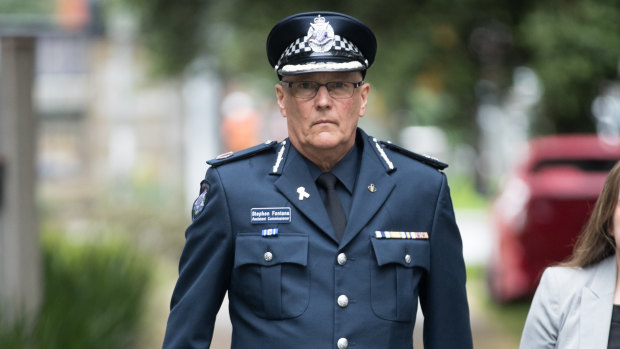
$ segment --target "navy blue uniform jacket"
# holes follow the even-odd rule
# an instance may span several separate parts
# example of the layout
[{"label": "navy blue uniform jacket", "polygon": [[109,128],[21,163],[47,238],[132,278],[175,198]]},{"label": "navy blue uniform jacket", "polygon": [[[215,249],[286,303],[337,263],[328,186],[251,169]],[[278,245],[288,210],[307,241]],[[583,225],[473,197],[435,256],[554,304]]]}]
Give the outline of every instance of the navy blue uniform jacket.
[{"label": "navy blue uniform jacket", "polygon": [[[258,146],[220,161],[213,161],[206,175],[209,186],[206,205],[186,231],[186,242],[180,261],[179,278],[173,293],[163,348],[209,348],[213,332],[214,322],[224,296],[228,290],[230,318],[233,326],[232,349],[313,349],[336,348],[339,339],[345,338],[350,349],[411,349],[413,331],[419,299],[424,316],[424,343],[426,349],[471,348],[472,342],[465,286],[466,278],[460,234],[456,222],[445,175],[420,156],[368,136],[358,128],[358,135],[364,142],[359,173],[353,193],[351,208],[343,240],[337,240],[320,195],[301,156],[290,144],[289,140]],[[275,208],[279,212],[290,210],[290,222],[252,222],[251,211],[258,208]],[[377,238],[377,231],[418,232],[417,239]],[[278,235],[263,237],[261,231],[278,228]],[[337,304],[341,295],[346,295],[347,304]],[[299,187],[310,196],[300,199]]]}]

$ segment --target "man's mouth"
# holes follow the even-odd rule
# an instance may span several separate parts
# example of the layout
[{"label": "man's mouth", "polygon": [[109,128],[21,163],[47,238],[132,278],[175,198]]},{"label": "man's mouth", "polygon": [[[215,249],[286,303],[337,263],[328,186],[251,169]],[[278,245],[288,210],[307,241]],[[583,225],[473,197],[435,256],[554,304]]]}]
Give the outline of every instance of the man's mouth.
[{"label": "man's mouth", "polygon": [[331,124],[335,124],[337,123],[331,120],[325,119],[320,119],[313,123],[313,125]]}]

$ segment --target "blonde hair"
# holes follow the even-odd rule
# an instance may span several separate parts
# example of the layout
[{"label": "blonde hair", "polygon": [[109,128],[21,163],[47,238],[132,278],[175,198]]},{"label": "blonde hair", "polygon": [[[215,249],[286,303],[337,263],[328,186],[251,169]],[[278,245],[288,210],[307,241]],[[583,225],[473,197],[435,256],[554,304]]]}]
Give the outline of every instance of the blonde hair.
[{"label": "blonde hair", "polygon": [[594,209],[583,230],[577,240],[572,254],[561,266],[578,267],[586,267],[595,264],[608,257],[615,254],[616,244],[613,234],[613,218],[615,210],[619,200],[620,182],[620,161],[613,166],[606,179],[601,193],[596,202]]}]

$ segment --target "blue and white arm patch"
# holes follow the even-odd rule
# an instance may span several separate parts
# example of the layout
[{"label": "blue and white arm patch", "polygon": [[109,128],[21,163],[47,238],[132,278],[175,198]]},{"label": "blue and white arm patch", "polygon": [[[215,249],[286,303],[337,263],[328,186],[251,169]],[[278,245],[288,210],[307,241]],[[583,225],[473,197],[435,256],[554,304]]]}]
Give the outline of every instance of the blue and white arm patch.
[{"label": "blue and white arm patch", "polygon": [[194,201],[192,209],[192,220],[195,220],[202,211],[203,211],[208,199],[209,184],[207,180],[202,180],[200,184],[200,189],[198,198]]}]

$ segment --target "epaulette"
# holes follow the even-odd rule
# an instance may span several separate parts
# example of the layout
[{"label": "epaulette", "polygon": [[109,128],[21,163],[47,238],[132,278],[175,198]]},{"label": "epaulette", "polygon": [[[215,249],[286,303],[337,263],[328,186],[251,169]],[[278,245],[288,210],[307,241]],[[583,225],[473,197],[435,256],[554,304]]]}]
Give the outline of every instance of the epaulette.
[{"label": "epaulette", "polygon": [[407,156],[416,160],[422,162],[435,168],[439,170],[443,170],[449,166],[449,165],[429,156],[413,152],[387,141],[378,141],[383,145],[388,148]]},{"label": "epaulette", "polygon": [[223,164],[231,162],[250,157],[254,155],[275,147],[278,143],[272,140],[270,140],[260,144],[240,151],[235,153],[231,152],[224,153],[219,155],[215,158],[206,162],[213,167],[219,166]]}]

